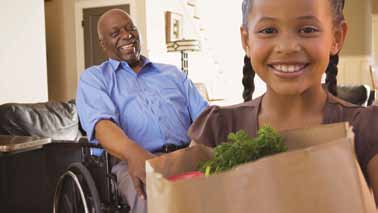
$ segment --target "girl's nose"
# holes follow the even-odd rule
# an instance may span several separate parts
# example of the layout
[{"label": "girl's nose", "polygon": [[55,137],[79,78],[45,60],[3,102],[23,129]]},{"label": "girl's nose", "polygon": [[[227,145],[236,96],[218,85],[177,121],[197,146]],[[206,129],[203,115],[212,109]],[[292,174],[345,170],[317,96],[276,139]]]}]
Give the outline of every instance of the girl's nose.
[{"label": "girl's nose", "polygon": [[281,35],[281,39],[277,39],[277,44],[275,50],[277,53],[284,54],[289,54],[298,52],[301,50],[301,46],[300,43],[296,37],[291,35]]}]

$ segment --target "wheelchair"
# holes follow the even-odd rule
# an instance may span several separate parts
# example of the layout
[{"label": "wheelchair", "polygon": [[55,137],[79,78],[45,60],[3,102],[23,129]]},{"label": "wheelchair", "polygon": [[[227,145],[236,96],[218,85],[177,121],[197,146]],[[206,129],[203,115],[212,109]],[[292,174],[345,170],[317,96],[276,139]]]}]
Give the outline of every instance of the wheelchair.
[{"label": "wheelchair", "polygon": [[116,182],[116,177],[111,172],[112,157],[107,152],[103,151],[103,155],[99,156],[91,155],[91,148],[101,148],[100,145],[92,144],[85,140],[81,140],[77,145],[81,150],[81,161],[71,163],[65,172],[61,175],[56,184],[53,202],[53,213],[120,213],[126,213],[130,211],[126,201],[123,201],[118,192]]},{"label": "wheelchair", "polygon": [[[102,156],[91,155],[91,148],[102,148],[98,145],[89,143],[85,137],[85,131],[81,128],[77,113],[75,100],[66,102],[54,101],[35,103],[9,103],[0,105],[0,135],[21,136],[32,136],[38,138],[51,138],[52,142],[32,150],[28,150],[12,155],[8,155],[0,159],[0,198],[1,212],[42,212],[67,213],[79,213],[83,212],[102,213],[113,212],[124,213],[129,212],[129,207],[117,192],[116,178],[111,172],[111,168],[114,158],[104,151]],[[31,164],[20,169],[12,169],[20,163]],[[34,185],[25,191],[27,185]],[[38,199],[31,199],[34,195]],[[17,183],[23,180],[22,184]],[[30,173],[34,174],[27,177]]]}]

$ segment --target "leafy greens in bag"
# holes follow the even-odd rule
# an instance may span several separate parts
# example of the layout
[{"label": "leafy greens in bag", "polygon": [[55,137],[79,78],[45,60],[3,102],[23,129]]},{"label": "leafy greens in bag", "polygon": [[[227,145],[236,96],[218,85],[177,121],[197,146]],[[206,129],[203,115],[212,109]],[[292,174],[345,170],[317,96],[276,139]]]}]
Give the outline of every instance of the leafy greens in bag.
[{"label": "leafy greens in bag", "polygon": [[257,137],[255,138],[250,138],[243,129],[235,133],[229,133],[227,143],[221,144],[214,148],[214,158],[209,160],[205,162],[200,165],[200,171],[204,172],[206,176],[215,173],[227,170],[232,168],[240,164],[256,160],[262,157],[282,152],[287,151],[287,146],[283,142],[283,138],[272,128],[268,126],[264,126],[258,130]]}]

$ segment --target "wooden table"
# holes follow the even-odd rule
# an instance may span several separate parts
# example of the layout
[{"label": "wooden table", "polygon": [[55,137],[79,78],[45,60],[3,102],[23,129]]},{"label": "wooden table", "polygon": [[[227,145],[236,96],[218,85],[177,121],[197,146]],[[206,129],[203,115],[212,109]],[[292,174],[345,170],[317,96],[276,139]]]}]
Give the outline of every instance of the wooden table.
[{"label": "wooden table", "polygon": [[13,154],[26,151],[30,151],[31,150],[40,148],[44,145],[48,143],[51,143],[51,138],[42,138],[27,136],[16,136],[4,135],[0,135],[0,156],[6,154]]}]

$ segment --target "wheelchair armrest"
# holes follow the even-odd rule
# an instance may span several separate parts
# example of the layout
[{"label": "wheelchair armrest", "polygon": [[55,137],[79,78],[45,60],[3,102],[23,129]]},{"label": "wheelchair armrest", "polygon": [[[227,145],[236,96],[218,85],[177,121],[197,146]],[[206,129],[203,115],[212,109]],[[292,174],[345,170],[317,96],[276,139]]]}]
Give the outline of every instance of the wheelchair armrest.
[{"label": "wheelchair armrest", "polygon": [[95,148],[101,148],[103,147],[99,144],[90,143],[87,137],[85,136],[81,137],[80,137],[78,141],[64,140],[54,140],[51,142],[52,146],[67,146],[67,145],[72,147],[72,146],[74,147],[79,146],[77,147]]}]

